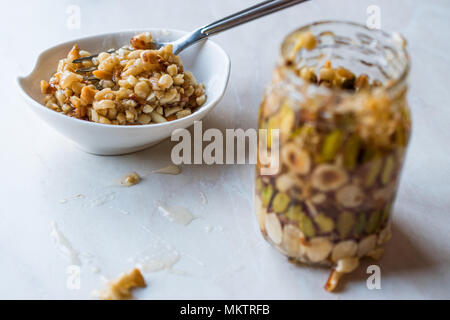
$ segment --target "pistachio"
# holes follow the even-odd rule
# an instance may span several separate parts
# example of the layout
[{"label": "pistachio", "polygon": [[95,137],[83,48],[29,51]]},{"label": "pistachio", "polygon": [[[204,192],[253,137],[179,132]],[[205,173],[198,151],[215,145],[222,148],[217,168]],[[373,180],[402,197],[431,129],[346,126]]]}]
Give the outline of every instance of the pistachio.
[{"label": "pistachio", "polygon": [[406,146],[407,144],[407,135],[405,131],[405,128],[401,125],[399,125],[396,130],[395,137],[396,144],[399,146]]},{"label": "pistachio", "polygon": [[256,179],[255,184],[255,188],[257,192],[260,192],[262,188],[262,183],[261,179],[257,178],[259,179]]},{"label": "pistachio", "polygon": [[363,201],[364,197],[364,195],[360,188],[356,185],[347,185],[337,191],[336,195],[336,199],[338,203],[347,208],[355,208],[361,205]]},{"label": "pistachio", "polygon": [[365,186],[367,187],[371,187],[375,182],[381,170],[382,166],[382,159],[379,157],[377,157],[373,159],[369,165],[369,169],[366,175],[365,180]]},{"label": "pistachio", "polygon": [[277,213],[282,213],[286,210],[288,206],[290,201],[290,197],[287,194],[283,193],[278,193],[274,198],[272,204],[273,211]]},{"label": "pistachio", "polygon": [[277,245],[281,244],[282,240],[283,233],[282,229],[281,224],[276,214],[271,213],[266,216],[265,223],[265,227],[268,235],[271,240]]},{"label": "pistachio", "polygon": [[312,221],[306,214],[302,212],[299,216],[299,220],[298,222],[300,230],[303,232],[306,237],[314,237],[315,235],[315,230],[314,225]]},{"label": "pistachio", "polygon": [[288,224],[284,226],[283,241],[282,246],[284,250],[285,250],[289,257],[297,258],[303,255],[302,251],[304,247],[300,245],[300,241],[303,237],[303,235],[301,231],[296,227],[290,224]]},{"label": "pistachio", "polygon": [[343,134],[341,130],[336,129],[327,135],[324,139],[324,141],[322,147],[321,154],[319,155],[317,160],[319,163],[326,162],[333,160],[337,153],[341,145]]},{"label": "pistachio", "polygon": [[358,136],[354,135],[349,138],[345,144],[344,149],[344,165],[346,169],[352,170],[356,167],[358,155],[360,150],[360,140]]},{"label": "pistachio", "polygon": [[290,206],[286,214],[286,217],[291,220],[297,222],[301,221],[301,217],[304,213],[302,207],[299,205],[293,205],[291,206]]},{"label": "pistachio", "polygon": [[317,167],[314,171],[311,178],[312,186],[317,189],[321,191],[326,192],[331,191],[337,189],[343,185],[348,181],[348,176],[344,170],[339,167],[335,165],[327,164],[322,164]]},{"label": "pistachio", "polygon": [[356,221],[356,223],[354,229],[354,235],[357,237],[359,237],[365,229],[366,225],[366,216],[364,213],[360,213],[357,218]]},{"label": "pistachio", "polygon": [[335,225],[333,219],[330,218],[323,214],[319,214],[315,217],[315,221],[319,228],[321,232],[326,233],[333,231]]},{"label": "pistachio", "polygon": [[388,221],[392,206],[392,202],[391,202],[387,204],[383,210],[382,218],[381,219],[381,223],[383,223],[387,221]]},{"label": "pistachio", "polygon": [[270,148],[271,148],[272,139],[271,141],[272,135],[272,130],[279,129],[279,121],[277,116],[276,115],[272,117],[267,121],[267,138],[266,136],[267,142],[267,147]]},{"label": "pistachio", "polygon": [[288,143],[283,147],[282,152],[282,156],[283,162],[292,172],[300,174],[307,174],[310,170],[311,162],[309,154],[305,151],[300,149],[296,144],[292,143]]},{"label": "pistachio", "polygon": [[304,131],[304,127],[302,127],[294,129],[292,133],[290,134],[289,139],[293,139],[292,140],[296,138],[297,137],[302,136],[302,135]]},{"label": "pistachio", "polygon": [[355,223],[355,219],[352,213],[348,212],[344,212],[339,215],[339,217],[337,223],[337,230],[339,234],[342,239],[346,238],[350,233],[353,228]]},{"label": "pistachio", "polygon": [[332,249],[333,245],[327,238],[321,237],[319,238],[313,238],[313,239],[309,241],[309,245],[305,247],[307,257],[308,257],[311,262],[315,263],[320,262],[326,259],[329,255]]},{"label": "pistachio", "polygon": [[370,234],[374,232],[378,229],[380,222],[381,215],[380,211],[373,211],[370,216],[367,224],[365,229],[366,233]]},{"label": "pistachio", "polygon": [[374,146],[366,145],[363,147],[362,156],[362,163],[365,163],[373,160],[379,157],[381,157],[380,156],[377,150]]},{"label": "pistachio", "polygon": [[333,262],[337,262],[339,260],[346,258],[350,258],[355,257],[356,254],[358,249],[358,246],[356,242],[351,240],[346,240],[348,241],[342,241],[335,245],[333,249],[331,254],[331,258]]},{"label": "pistachio", "polygon": [[315,137],[315,138],[319,138],[317,134],[316,129],[315,127],[311,125],[306,124],[296,129],[291,133],[290,138],[290,139],[294,139],[298,137],[305,140],[308,139]]},{"label": "pistachio", "polygon": [[280,114],[279,113],[280,121],[280,136],[284,138],[290,136],[288,135],[292,132],[292,128],[294,124],[295,119],[295,115],[293,109],[292,103],[288,100],[286,100],[281,107]]},{"label": "pistachio", "polygon": [[340,273],[350,273],[354,271],[359,265],[359,259],[356,257],[352,257],[354,258],[347,258],[341,259],[337,261],[336,271]]},{"label": "pistachio", "polygon": [[273,189],[272,185],[268,185],[262,189],[262,203],[264,207],[266,207],[268,206],[273,195]]},{"label": "pistachio", "polygon": [[388,156],[390,157],[387,157],[385,165],[381,176],[381,180],[384,185],[386,185],[391,179],[392,175],[394,171],[395,165],[395,161],[393,156]]},{"label": "pistachio", "polygon": [[360,241],[358,248],[357,255],[359,257],[361,257],[365,256],[374,249],[376,245],[377,239],[376,235],[369,235]]}]

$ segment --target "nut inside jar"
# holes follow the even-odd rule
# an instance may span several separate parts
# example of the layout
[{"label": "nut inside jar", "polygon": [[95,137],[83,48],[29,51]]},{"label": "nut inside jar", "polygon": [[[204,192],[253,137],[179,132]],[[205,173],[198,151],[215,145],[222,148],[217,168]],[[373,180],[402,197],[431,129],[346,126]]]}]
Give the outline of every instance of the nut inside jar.
[{"label": "nut inside jar", "polygon": [[[256,197],[260,199],[256,208],[262,232],[267,239],[289,257],[303,263],[333,265],[333,271],[325,288],[329,291],[334,290],[342,274],[351,272],[357,268],[359,259],[363,257],[381,258],[382,246],[390,236],[390,215],[409,138],[411,125],[408,106],[406,100],[406,84],[394,77],[385,81],[373,77],[368,73],[358,73],[342,65],[348,61],[341,62],[337,53],[326,60],[328,44],[324,39],[330,35],[312,28],[289,35],[283,45],[284,50],[281,61],[275,69],[272,82],[267,90],[259,112],[259,128],[269,130],[280,129],[280,171],[272,176],[261,176],[257,166],[256,179]],[[396,91],[391,90],[396,85]]]}]

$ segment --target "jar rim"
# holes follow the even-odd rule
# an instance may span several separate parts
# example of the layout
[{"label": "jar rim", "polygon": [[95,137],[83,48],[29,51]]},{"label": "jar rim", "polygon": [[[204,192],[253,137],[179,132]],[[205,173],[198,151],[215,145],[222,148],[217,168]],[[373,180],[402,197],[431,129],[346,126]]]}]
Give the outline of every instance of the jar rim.
[{"label": "jar rim", "polygon": [[[281,55],[284,60],[285,56],[283,52],[283,48],[285,44],[291,36],[297,33],[310,30],[311,28],[323,25],[330,25],[334,24],[339,25],[347,25],[353,27],[359,28],[369,33],[377,34],[388,40],[394,43],[396,39],[401,41],[401,47],[395,45],[395,49],[401,54],[404,59],[405,64],[399,76],[393,79],[389,86],[384,88],[389,92],[396,91],[400,87],[406,82],[410,72],[411,64],[410,57],[407,50],[407,42],[405,38],[400,33],[396,32],[391,32],[385,31],[381,29],[372,29],[363,24],[351,21],[341,20],[321,20],[304,25],[299,28],[294,30],[286,35],[283,40],[281,46]],[[337,89],[332,88],[328,90],[334,91]]]}]

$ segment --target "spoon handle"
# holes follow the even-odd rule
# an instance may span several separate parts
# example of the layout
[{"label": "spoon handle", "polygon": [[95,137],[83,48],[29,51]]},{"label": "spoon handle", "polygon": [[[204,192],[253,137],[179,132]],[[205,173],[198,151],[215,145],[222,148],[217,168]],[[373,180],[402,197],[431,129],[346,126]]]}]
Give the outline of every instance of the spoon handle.
[{"label": "spoon handle", "polygon": [[174,53],[177,54],[184,49],[201,40],[207,37],[232,28],[253,20],[295,5],[308,1],[309,0],[267,0],[260,3],[219,20],[197,29],[178,40],[173,43],[174,49]]}]

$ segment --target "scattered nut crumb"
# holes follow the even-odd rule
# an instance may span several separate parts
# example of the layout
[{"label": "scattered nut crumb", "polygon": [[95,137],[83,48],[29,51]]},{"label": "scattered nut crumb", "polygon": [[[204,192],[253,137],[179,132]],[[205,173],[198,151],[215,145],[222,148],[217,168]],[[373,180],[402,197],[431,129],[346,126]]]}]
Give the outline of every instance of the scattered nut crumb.
[{"label": "scattered nut crumb", "polygon": [[131,289],[138,287],[145,287],[146,285],[145,281],[141,273],[138,268],[133,268],[130,272],[119,275],[117,279],[110,281],[107,287],[99,293],[99,298],[103,300],[121,300],[132,299]]},{"label": "scattered nut crumb", "polygon": [[140,177],[136,172],[133,172],[125,176],[121,179],[121,185],[129,187],[135,185],[140,182],[141,178]]}]

